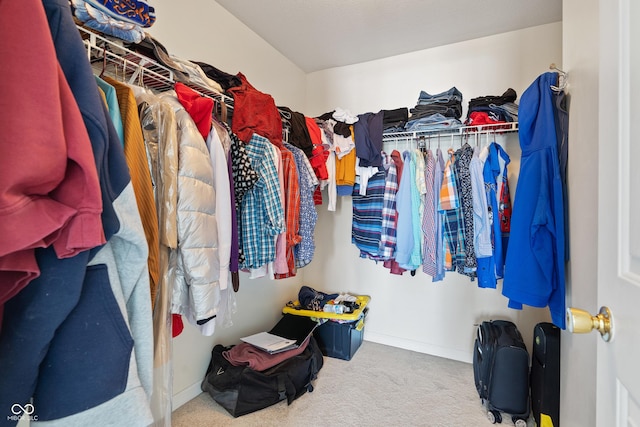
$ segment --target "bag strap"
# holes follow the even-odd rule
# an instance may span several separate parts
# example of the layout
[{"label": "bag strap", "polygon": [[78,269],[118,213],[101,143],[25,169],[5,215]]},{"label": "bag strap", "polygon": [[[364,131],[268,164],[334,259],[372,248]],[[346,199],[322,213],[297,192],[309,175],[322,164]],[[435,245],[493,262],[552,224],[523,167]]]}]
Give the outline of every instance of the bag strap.
[{"label": "bag strap", "polygon": [[287,395],[285,382],[284,378],[285,374],[279,374],[277,378],[278,382],[278,401],[284,400],[288,397]]},{"label": "bag strap", "polygon": [[228,117],[227,104],[223,101],[225,100],[220,100],[219,102],[221,110],[221,121],[225,123],[227,123]]},{"label": "bag strap", "polygon": [[217,98],[214,100],[216,108],[214,108],[214,114],[217,119],[222,123],[228,124],[227,119],[228,121],[228,109],[227,105],[224,101],[224,99],[217,99]]},{"label": "bag strap", "polygon": [[290,405],[296,397],[296,389],[294,385],[291,381],[286,373],[282,373],[277,375],[278,383],[278,397],[279,401],[287,399],[288,405]]},{"label": "bag strap", "polygon": [[[318,367],[318,363],[316,358],[316,354],[315,350],[316,346],[311,345],[316,343],[309,342],[307,348],[312,346],[311,353],[311,360],[309,378],[307,384],[305,385],[308,392],[313,392],[314,388],[311,382],[317,378],[317,374],[319,370]],[[311,336],[310,340],[314,338]]]},{"label": "bag strap", "polygon": [[308,392],[313,392],[314,388],[311,382],[317,378],[317,371],[316,373],[317,363],[315,357],[312,355],[311,359],[310,372],[308,383],[307,382],[306,387]]}]

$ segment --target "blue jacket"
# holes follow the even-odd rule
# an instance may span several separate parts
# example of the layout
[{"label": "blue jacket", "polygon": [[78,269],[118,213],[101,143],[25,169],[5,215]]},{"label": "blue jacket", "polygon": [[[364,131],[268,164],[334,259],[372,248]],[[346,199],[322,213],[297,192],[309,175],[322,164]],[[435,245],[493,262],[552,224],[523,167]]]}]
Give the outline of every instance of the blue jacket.
[{"label": "blue jacket", "polygon": [[561,328],[565,329],[565,287],[563,201],[554,116],[555,105],[551,85],[556,84],[557,77],[555,73],[547,72],[538,77],[522,95],[519,110],[519,136],[522,153],[520,170],[513,209],[510,238],[505,263],[503,294],[510,299],[509,306],[513,308],[522,308],[522,304],[538,307],[549,306],[552,322]]},{"label": "blue jacket", "polygon": [[[492,232],[493,240],[493,255],[489,257],[481,257],[477,259],[478,265],[477,273],[478,279],[478,286],[484,288],[496,288],[497,284],[497,279],[503,278],[504,274],[504,253],[506,249],[508,238],[503,236],[501,231],[500,222],[498,218],[498,198],[497,191],[498,185],[497,178],[502,174],[507,174],[507,166],[510,162],[510,157],[499,144],[493,142],[488,148],[488,155],[484,164],[483,173],[484,185],[488,204],[493,214]],[[500,158],[505,162],[503,171],[500,167]]]}]

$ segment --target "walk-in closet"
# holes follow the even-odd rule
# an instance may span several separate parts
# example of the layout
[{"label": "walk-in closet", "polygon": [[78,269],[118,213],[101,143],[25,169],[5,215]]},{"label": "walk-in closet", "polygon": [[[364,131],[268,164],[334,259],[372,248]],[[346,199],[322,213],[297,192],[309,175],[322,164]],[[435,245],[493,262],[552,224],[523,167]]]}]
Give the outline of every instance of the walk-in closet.
[{"label": "walk-in closet", "polygon": [[[637,229],[632,220],[637,210],[633,144],[637,57],[632,21],[640,12],[634,1],[548,0],[537,24],[490,31],[471,15],[470,0],[420,3],[421,16],[402,40],[389,33],[394,17],[416,13],[416,1],[272,2],[193,0],[104,1],[29,0],[25,8],[10,0],[0,0],[0,99],[3,134],[0,139],[0,341],[0,426],[75,425],[171,425],[172,414],[185,407],[216,411],[216,424],[248,425],[260,416],[232,418],[209,397],[203,384],[216,345],[232,346],[277,324],[305,286],[321,293],[368,297],[358,331],[363,331],[362,358],[353,351],[344,360],[326,359],[313,384],[322,391],[273,405],[267,424],[296,425],[296,407],[307,416],[318,416],[313,400],[331,386],[368,401],[360,407],[341,395],[334,404],[351,412],[335,414],[326,406],[326,418],[300,419],[299,425],[400,425],[457,426],[455,396],[441,410],[410,398],[381,399],[388,388],[418,381],[417,394],[460,395],[460,419],[489,423],[473,384],[474,339],[483,320],[506,319],[516,323],[531,355],[535,325],[545,321],[561,328],[560,418],[563,426],[609,426],[615,409],[620,425],[637,425],[640,379],[620,356],[622,344],[637,351],[635,325],[627,306],[637,288]],[[474,213],[493,212],[483,247],[456,254],[452,226],[436,222],[454,209],[441,191],[445,167],[464,157],[467,194],[459,201],[470,209],[456,224],[489,225]],[[609,304],[620,333],[610,346],[595,333],[579,335],[565,309],[578,306],[593,314]],[[529,136],[549,118],[557,130],[559,174],[548,173],[543,160],[527,161]],[[390,254],[383,249],[392,239],[395,252],[396,233],[423,233],[414,253]],[[508,227],[518,208],[539,216],[535,226],[554,232],[550,236]],[[531,107],[531,93],[542,83],[565,116]],[[534,275],[509,277],[501,268],[526,270],[537,263],[535,284],[551,288],[529,292],[519,286]],[[405,183],[417,174],[441,178],[414,198]],[[421,28],[441,29],[457,26],[460,34],[420,44]],[[475,160],[482,152],[496,163],[498,181],[490,184]],[[389,169],[396,173],[397,158],[413,168],[394,180],[392,209],[387,202]],[[508,21],[504,8],[519,10],[519,1],[490,0],[482,5]],[[346,168],[339,150],[353,149],[354,182],[334,178]],[[326,130],[337,122],[343,124],[340,148],[327,149]],[[371,35],[348,55],[335,39],[343,31],[345,38]],[[552,216],[518,202],[526,196],[557,207]],[[316,128],[319,142],[299,143],[299,126]],[[424,110],[445,114],[437,124],[417,122]],[[375,129],[370,158],[354,154]],[[399,217],[420,204],[420,226]],[[381,224],[373,244],[369,216],[374,208]],[[537,247],[555,239],[562,241],[542,259]],[[178,425],[206,425],[182,412]],[[480,103],[486,115],[470,118],[472,100]],[[528,247],[508,258],[508,242]],[[478,208],[472,197],[472,183],[486,203]],[[517,112],[526,91],[524,128]],[[614,277],[625,293],[602,286]],[[499,274],[493,260],[497,244],[501,248]],[[434,96],[443,96],[438,107],[425,107]],[[395,194],[404,192],[403,206],[396,209]],[[435,368],[438,380],[420,383]],[[274,221],[258,224],[254,211]],[[363,34],[352,34],[342,23],[349,22]],[[423,219],[426,199],[433,218]],[[284,127],[268,128],[274,116]],[[289,235],[291,217],[299,231]],[[403,371],[394,377],[396,358]],[[114,12],[128,16],[118,24]],[[457,392],[467,380],[471,389]]]}]

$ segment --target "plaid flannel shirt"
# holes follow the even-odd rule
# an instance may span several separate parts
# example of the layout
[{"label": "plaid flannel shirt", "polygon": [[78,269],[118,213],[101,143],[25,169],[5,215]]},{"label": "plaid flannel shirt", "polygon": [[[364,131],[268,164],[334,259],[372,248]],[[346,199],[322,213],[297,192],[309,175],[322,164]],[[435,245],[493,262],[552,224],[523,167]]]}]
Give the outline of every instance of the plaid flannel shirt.
[{"label": "plaid flannel shirt", "polygon": [[386,173],[384,194],[383,198],[382,221],[382,229],[379,250],[380,257],[385,260],[393,259],[396,247],[396,223],[397,219],[396,202],[396,196],[398,189],[398,181],[395,163],[391,163]]},{"label": "plaid flannel shirt", "polygon": [[317,179],[313,173],[313,170],[302,150],[290,144],[285,143],[285,147],[291,151],[294,156],[295,165],[298,173],[300,200],[299,228],[300,242],[294,246],[295,267],[300,268],[306,266],[312,261],[315,251],[314,232],[318,217],[313,198],[313,194],[318,183]]},{"label": "plaid flannel shirt", "polygon": [[279,194],[279,183],[274,150],[278,150],[267,139],[255,133],[245,148],[250,159],[253,169],[258,172],[259,179],[252,189],[243,196],[241,213],[242,235],[242,243],[245,260],[241,268],[257,268],[275,260],[275,236],[285,231],[285,224],[284,213]]},{"label": "plaid flannel shirt", "polygon": [[300,207],[300,192],[298,172],[293,153],[283,146],[280,149],[282,156],[284,177],[285,197],[286,242],[286,259],[288,271],[289,272],[275,275],[276,280],[296,276],[296,269],[294,253],[294,246],[301,242],[301,237],[299,233]]}]

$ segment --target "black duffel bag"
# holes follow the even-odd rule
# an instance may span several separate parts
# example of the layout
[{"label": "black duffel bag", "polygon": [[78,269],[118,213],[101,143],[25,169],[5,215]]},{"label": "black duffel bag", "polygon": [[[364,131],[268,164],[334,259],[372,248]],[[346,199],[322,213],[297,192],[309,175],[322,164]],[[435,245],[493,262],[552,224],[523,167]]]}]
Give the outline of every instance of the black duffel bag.
[{"label": "black duffel bag", "polygon": [[234,366],[221,354],[231,348],[217,345],[213,348],[211,360],[201,388],[234,417],[245,415],[270,406],[286,399],[289,404],[308,391],[313,391],[312,381],[316,379],[317,374],[323,365],[323,356],[313,336],[310,336],[308,344],[303,352],[261,372],[252,369],[246,366]]}]

